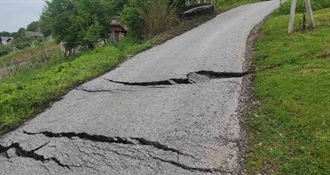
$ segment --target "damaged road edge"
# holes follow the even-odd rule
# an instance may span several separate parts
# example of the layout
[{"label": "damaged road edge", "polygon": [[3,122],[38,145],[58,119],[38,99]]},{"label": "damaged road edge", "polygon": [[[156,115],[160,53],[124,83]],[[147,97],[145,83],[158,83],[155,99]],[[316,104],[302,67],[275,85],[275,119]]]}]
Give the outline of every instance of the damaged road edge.
[{"label": "damaged road edge", "polygon": [[129,82],[117,81],[109,79],[104,79],[110,82],[120,84],[131,86],[152,86],[163,85],[167,86],[179,84],[192,84],[204,82],[208,81],[211,79],[216,79],[235,78],[239,78],[249,74],[250,73],[249,71],[241,72],[221,72],[207,71],[203,70],[201,71],[193,72],[186,75],[188,77],[186,78],[174,78],[166,80],[157,81],[145,82]]}]

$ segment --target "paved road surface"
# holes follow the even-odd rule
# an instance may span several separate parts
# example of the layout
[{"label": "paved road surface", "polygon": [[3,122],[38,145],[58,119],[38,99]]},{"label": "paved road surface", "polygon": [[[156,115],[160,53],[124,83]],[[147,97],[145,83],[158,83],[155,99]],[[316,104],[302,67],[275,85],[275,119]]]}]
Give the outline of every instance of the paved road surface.
[{"label": "paved road surface", "polygon": [[241,158],[242,137],[238,111],[242,87],[242,77],[246,74],[245,61],[246,40],[252,28],[259,23],[279,5],[279,1],[267,1],[261,3],[243,6],[221,14],[212,20],[201,26],[152,49],[137,55],[114,70],[71,91],[49,109],[42,113],[22,127],[0,138],[0,174],[87,174],[223,174],[242,174]]}]

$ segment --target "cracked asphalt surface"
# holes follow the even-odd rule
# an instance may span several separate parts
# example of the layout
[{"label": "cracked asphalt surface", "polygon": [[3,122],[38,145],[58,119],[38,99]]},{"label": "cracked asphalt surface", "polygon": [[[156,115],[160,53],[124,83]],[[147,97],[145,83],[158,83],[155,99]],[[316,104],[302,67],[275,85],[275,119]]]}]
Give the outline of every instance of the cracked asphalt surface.
[{"label": "cracked asphalt surface", "polygon": [[240,125],[240,101],[244,87],[243,79],[248,73],[245,57],[247,39],[251,30],[280,5],[278,0],[242,6],[219,15],[209,22],[186,33],[138,55],[127,61],[114,70],[102,76],[84,84],[71,91],[51,107],[23,126],[5,135],[0,138],[0,174],[125,174],[244,174],[244,168],[242,164],[244,157],[242,150],[245,138]]}]

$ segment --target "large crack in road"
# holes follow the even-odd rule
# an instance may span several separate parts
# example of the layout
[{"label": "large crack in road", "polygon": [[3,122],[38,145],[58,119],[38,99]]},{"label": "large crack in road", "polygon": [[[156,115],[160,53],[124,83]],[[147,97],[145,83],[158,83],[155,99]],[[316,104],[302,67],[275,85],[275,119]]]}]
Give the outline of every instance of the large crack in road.
[{"label": "large crack in road", "polygon": [[[176,149],[160,143],[156,141],[151,141],[144,138],[138,138],[134,137],[128,138],[116,137],[112,137],[101,135],[93,135],[85,133],[78,133],[72,132],[64,133],[66,132],[59,133],[55,133],[47,131],[37,133],[33,133],[25,131],[22,132],[25,134],[34,136],[35,135],[43,135],[50,138],[66,138],[71,139],[76,137],[84,140],[88,140],[96,142],[113,143],[117,144],[130,145],[144,145],[151,146],[158,149],[165,151],[169,151],[179,154],[177,155],[187,156],[193,158],[197,160],[194,156],[187,154],[183,153]],[[37,161],[45,162],[50,161],[54,161],[59,167],[67,168],[71,170],[71,166],[76,167],[80,167],[82,166],[69,165],[61,163],[61,161],[54,157],[47,158],[43,155],[35,153],[51,142],[49,141],[44,144],[32,150],[28,151],[23,148],[19,143],[13,143],[7,147],[0,144],[0,155],[6,156],[7,160],[11,158],[7,155],[7,151],[11,149],[15,149],[15,152],[18,157],[22,157],[31,158]],[[159,157],[154,156],[149,153],[148,156],[153,159],[176,166],[185,170],[193,171],[214,173],[217,172],[225,173],[229,173],[229,171],[224,169],[214,168],[208,168],[194,167],[180,163],[180,162],[172,160],[166,160]],[[112,150],[112,152],[120,156],[125,155]],[[134,140],[138,142],[136,143],[128,140]],[[127,155],[126,156],[134,158],[134,157]]]},{"label": "large crack in road", "polygon": [[[65,132],[59,133],[55,133],[47,131],[45,131],[37,133],[33,133],[25,131],[23,131],[24,134],[31,135],[36,135],[41,134],[47,137],[52,138],[58,138],[63,137],[71,139],[71,138],[76,137],[80,138],[81,139],[99,142],[114,143],[121,144],[134,145],[138,144],[143,145],[153,146],[152,147],[166,151],[170,151],[179,154],[177,155],[182,155],[189,156],[194,158],[194,157],[188,154],[183,153],[176,149],[160,143],[156,141],[154,141],[148,140],[144,138],[134,137],[127,138],[119,137],[112,137],[101,135],[93,135],[86,133]],[[137,141],[137,143],[134,143],[133,140]]]},{"label": "large crack in road", "polygon": [[174,78],[166,80],[159,81],[143,82],[129,82],[117,81],[109,79],[104,79],[110,82],[115,83],[131,86],[156,86],[165,85],[188,84],[192,84],[209,81],[211,79],[216,79],[235,78],[239,78],[244,76],[248,74],[249,73],[248,71],[244,72],[222,72],[206,71],[202,70],[204,71],[193,72],[186,75],[187,78]]},{"label": "large crack in road", "polygon": [[6,147],[1,145],[0,146],[0,154],[5,155],[6,158],[10,159],[7,153],[7,151],[11,149],[15,149],[15,154],[20,157],[32,158],[33,159],[37,161],[45,162],[48,161],[53,161],[57,163],[60,167],[69,168],[70,170],[70,167],[69,166],[62,163],[56,158],[55,157],[45,158],[45,156],[38,154],[35,152],[47,145],[49,143],[47,143],[32,150],[28,151],[22,148],[19,143],[12,143],[11,145]]},{"label": "large crack in road", "polygon": [[273,0],[239,7],[219,15],[207,23],[169,41],[139,54],[122,64],[114,70],[102,76],[75,88],[58,101],[53,103],[52,107],[39,114],[36,118],[26,122],[23,126],[5,135],[0,137],[0,174],[68,174],[72,175],[109,174],[123,175],[130,174],[179,174],[183,175],[216,174],[245,174],[244,165],[245,151],[245,137],[240,118],[242,95],[244,91],[244,80],[250,75],[249,67],[246,62],[246,44],[250,31],[279,5],[279,0]]}]

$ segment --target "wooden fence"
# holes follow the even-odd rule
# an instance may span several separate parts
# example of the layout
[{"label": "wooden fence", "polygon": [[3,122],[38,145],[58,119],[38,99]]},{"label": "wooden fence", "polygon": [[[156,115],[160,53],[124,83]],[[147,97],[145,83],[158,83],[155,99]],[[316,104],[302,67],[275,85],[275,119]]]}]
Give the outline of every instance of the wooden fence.
[{"label": "wooden fence", "polygon": [[29,68],[33,66],[33,63],[32,58],[37,58],[33,61],[40,62],[47,62],[52,54],[50,53],[57,49],[60,53],[60,49],[58,45],[51,45],[53,46],[44,47],[32,52],[26,51],[18,54],[10,58],[5,58],[7,59],[2,60],[2,65],[0,65],[0,80],[4,78],[4,77],[11,76],[16,72],[23,69]]}]

